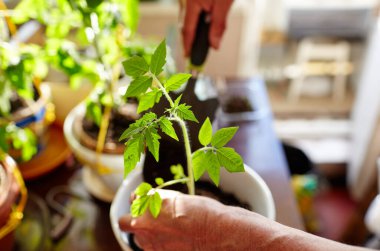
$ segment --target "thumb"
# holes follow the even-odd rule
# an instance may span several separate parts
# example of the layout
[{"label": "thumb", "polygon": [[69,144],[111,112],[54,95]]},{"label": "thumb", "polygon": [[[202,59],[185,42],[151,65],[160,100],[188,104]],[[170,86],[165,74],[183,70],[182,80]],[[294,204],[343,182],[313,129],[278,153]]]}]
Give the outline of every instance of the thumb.
[{"label": "thumb", "polygon": [[134,232],[133,221],[133,217],[129,214],[124,214],[119,220],[119,226],[121,230],[128,232]]}]

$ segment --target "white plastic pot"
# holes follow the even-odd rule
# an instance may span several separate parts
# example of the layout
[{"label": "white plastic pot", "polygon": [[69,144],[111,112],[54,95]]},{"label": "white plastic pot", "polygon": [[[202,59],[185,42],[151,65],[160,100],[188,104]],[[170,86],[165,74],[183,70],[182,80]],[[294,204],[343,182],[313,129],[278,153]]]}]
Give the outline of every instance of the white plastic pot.
[{"label": "white plastic pot", "polygon": [[[81,103],[69,113],[64,122],[64,133],[67,143],[77,159],[84,164],[83,177],[84,184],[90,193],[99,199],[107,202],[111,202],[118,189],[123,182],[124,162],[123,154],[117,154],[101,153],[97,157],[97,152],[82,145],[74,133],[74,123],[76,119],[84,114],[85,110],[85,106]],[[142,157],[135,170],[141,169],[144,157]]]},{"label": "white plastic pot", "polygon": [[[275,207],[272,195],[267,185],[257,173],[247,166],[245,166],[245,172],[241,173],[229,173],[223,168],[221,169],[220,186],[222,190],[233,194],[240,200],[249,204],[254,211],[270,219],[275,220]],[[123,250],[130,250],[128,239],[128,234],[120,230],[118,222],[119,218],[130,211],[130,206],[129,201],[130,195],[143,180],[141,168],[136,172],[130,174],[120,187],[112,203],[110,213],[111,225],[116,238]],[[203,176],[202,180],[209,180],[208,176]]]}]

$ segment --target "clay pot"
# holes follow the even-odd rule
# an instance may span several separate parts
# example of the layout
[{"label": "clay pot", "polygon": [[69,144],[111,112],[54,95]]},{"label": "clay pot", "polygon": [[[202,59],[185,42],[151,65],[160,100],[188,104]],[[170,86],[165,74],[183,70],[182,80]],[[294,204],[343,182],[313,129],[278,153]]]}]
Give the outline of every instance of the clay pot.
[{"label": "clay pot", "polygon": [[2,251],[7,251],[12,249],[14,243],[14,239],[13,230],[17,227],[21,220],[23,216],[23,211],[25,206],[26,200],[26,190],[20,173],[14,160],[10,156],[5,156],[5,158],[0,161],[0,246]]}]

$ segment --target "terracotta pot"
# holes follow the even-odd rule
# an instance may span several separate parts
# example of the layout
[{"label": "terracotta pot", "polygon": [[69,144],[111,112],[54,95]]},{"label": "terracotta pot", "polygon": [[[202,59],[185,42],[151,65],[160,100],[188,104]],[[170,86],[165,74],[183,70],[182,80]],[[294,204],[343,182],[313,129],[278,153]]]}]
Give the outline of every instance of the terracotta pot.
[{"label": "terracotta pot", "polygon": [[[245,165],[245,172],[239,173],[229,173],[223,168],[221,169],[220,188],[224,191],[233,194],[240,200],[245,202],[256,212],[270,219],[275,220],[275,207],[273,198],[269,189],[265,183],[259,175],[249,167]],[[111,225],[116,238],[123,250],[130,250],[127,233],[121,231],[119,227],[118,221],[121,216],[130,211],[130,205],[129,201],[130,195],[143,180],[141,169],[131,174],[125,179],[116,194],[111,206],[110,213]],[[209,180],[208,176],[202,176],[202,180]]]},{"label": "terracotta pot", "polygon": [[[83,177],[84,184],[89,192],[97,198],[107,202],[111,202],[118,188],[121,184],[123,180],[124,165],[123,148],[123,144],[121,150],[119,146],[109,145],[106,144],[105,152],[97,154],[92,144],[87,142],[89,140],[78,126],[78,121],[82,119],[85,113],[85,106],[80,104],[68,114],[65,120],[64,127],[64,133],[67,143],[77,159],[84,164]],[[137,165],[137,169],[143,168],[142,167],[144,156]]]},{"label": "terracotta pot", "polygon": [[0,246],[2,251],[12,250],[14,240],[13,231],[19,224],[23,216],[23,211],[25,206],[26,200],[26,189],[20,173],[14,160],[10,156],[5,156],[5,158],[0,161]]}]

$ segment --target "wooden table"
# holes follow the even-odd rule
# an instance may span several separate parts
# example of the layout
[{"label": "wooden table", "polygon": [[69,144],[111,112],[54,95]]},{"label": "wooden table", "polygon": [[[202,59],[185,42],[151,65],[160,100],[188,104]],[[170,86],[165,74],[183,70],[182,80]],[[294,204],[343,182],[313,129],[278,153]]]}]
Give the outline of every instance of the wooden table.
[{"label": "wooden table", "polygon": [[[73,223],[66,234],[63,238],[51,244],[52,250],[93,250],[91,251],[111,250],[115,251],[120,249],[112,232],[109,220],[109,204],[100,201],[90,196],[84,187],[81,178],[82,171],[79,163],[74,158],[70,158],[58,168],[52,172],[40,178],[27,182],[27,186],[30,192],[45,198],[47,194],[52,188],[63,185],[75,194],[79,194],[80,198],[72,197],[69,196],[62,200],[64,204],[69,206],[74,212],[75,218]],[[289,174],[287,164],[280,144],[273,130],[271,113],[269,112],[259,120],[249,122],[239,123],[240,128],[236,136],[230,143],[243,157],[246,164],[250,166],[262,177],[269,187],[273,195],[276,207],[277,221],[283,224],[300,229],[304,229],[300,215],[296,205],[294,196],[289,183]],[[270,108],[269,107],[264,84],[259,81],[256,94],[261,101],[262,107]],[[248,84],[258,80],[252,79],[243,81]]]}]

